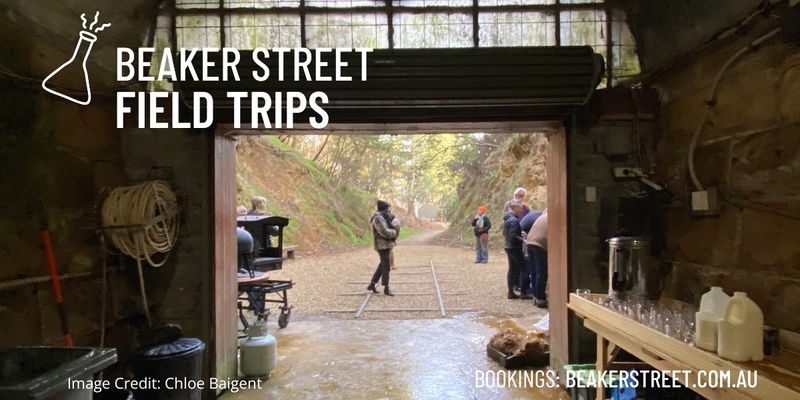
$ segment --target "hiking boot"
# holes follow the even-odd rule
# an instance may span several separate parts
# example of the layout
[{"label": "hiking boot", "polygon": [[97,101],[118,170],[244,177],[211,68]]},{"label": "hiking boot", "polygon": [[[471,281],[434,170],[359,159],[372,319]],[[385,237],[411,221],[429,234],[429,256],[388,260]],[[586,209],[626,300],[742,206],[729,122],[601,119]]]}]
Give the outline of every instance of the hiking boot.
[{"label": "hiking boot", "polygon": [[394,296],[394,293],[387,287],[385,287],[384,290],[384,294],[388,296]]},{"label": "hiking boot", "polygon": [[535,306],[538,308],[547,309],[549,308],[549,304],[547,300],[535,300]]},{"label": "hiking boot", "polygon": [[379,293],[375,286],[375,283],[370,283],[367,289],[367,290],[377,294],[378,293]]}]

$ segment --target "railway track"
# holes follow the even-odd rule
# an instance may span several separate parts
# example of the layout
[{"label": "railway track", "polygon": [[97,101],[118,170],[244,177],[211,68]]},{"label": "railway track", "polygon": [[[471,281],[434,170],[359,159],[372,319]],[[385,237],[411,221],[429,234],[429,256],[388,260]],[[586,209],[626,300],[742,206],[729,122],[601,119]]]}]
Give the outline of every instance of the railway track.
[{"label": "railway track", "polygon": [[[392,272],[392,276],[403,275],[412,275],[414,280],[400,281],[393,281],[390,285],[407,285],[426,286],[432,283],[434,288],[433,292],[421,291],[411,291],[404,293],[395,293],[395,296],[435,296],[437,302],[431,305],[433,308],[414,307],[382,308],[369,308],[369,303],[375,293],[371,292],[356,292],[338,293],[342,296],[362,296],[364,297],[359,307],[354,310],[350,309],[340,310],[327,310],[324,312],[333,313],[355,313],[355,318],[359,318],[364,312],[434,312],[438,311],[442,317],[446,317],[448,309],[445,306],[444,296],[454,296],[469,295],[469,292],[442,292],[440,283],[448,283],[454,281],[439,280],[438,275],[456,274],[451,271],[437,271],[432,259],[428,265],[404,266],[398,267],[402,272]],[[347,283],[352,284],[357,284],[361,285],[370,284],[369,280],[366,281],[354,280]],[[455,308],[450,308],[449,311],[476,311],[471,309]],[[421,280],[426,274],[430,279],[428,280]]]}]

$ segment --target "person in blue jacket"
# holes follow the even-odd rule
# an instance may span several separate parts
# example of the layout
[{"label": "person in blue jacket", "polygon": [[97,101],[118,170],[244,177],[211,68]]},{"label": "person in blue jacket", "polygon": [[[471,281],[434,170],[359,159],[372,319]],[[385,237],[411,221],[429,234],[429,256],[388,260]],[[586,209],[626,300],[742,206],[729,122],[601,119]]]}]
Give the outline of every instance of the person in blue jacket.
[{"label": "person in blue jacket", "polygon": [[[533,283],[535,280],[535,266],[533,257],[529,255],[529,246],[523,245],[524,262],[523,267],[520,289],[520,299],[534,299],[534,290]],[[537,218],[543,214],[537,210],[533,210],[520,219],[520,228],[524,235],[529,232]]]},{"label": "person in blue jacket", "polygon": [[508,299],[516,299],[520,297],[513,290],[515,286],[519,286],[522,277],[524,266],[523,241],[522,232],[519,222],[519,217],[522,211],[522,202],[518,200],[513,200],[509,206],[510,210],[503,216],[504,222],[503,228],[504,242],[504,248],[508,257],[508,271],[507,273]]}]

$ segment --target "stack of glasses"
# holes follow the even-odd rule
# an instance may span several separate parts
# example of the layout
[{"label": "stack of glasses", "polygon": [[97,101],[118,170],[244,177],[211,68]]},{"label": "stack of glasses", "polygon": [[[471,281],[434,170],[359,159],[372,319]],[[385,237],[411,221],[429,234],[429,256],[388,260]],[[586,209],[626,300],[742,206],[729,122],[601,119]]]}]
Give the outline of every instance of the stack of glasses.
[{"label": "stack of glasses", "polygon": [[[696,308],[689,304],[677,302],[662,304],[654,301],[639,299],[616,299],[608,297],[598,297],[595,302],[606,308],[647,326],[666,335],[682,341],[690,346],[694,346],[695,324],[695,318]],[[577,293],[581,295],[586,293]]]}]

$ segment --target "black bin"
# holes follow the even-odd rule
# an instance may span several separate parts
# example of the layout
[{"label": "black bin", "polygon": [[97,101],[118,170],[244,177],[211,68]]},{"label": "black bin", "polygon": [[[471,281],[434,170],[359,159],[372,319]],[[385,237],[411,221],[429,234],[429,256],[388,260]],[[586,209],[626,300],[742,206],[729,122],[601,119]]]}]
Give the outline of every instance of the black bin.
[{"label": "black bin", "polygon": [[136,400],[201,400],[203,390],[205,383],[202,378],[204,342],[195,338],[182,338],[171,342],[163,343],[143,348],[139,350],[132,360],[132,369],[138,385],[146,387],[142,389],[134,389],[133,393]]},{"label": "black bin", "polygon": [[135,400],[133,396],[131,391],[122,389],[113,388],[109,388],[93,395],[92,400]]}]

